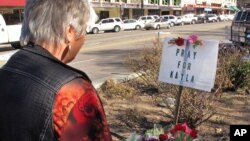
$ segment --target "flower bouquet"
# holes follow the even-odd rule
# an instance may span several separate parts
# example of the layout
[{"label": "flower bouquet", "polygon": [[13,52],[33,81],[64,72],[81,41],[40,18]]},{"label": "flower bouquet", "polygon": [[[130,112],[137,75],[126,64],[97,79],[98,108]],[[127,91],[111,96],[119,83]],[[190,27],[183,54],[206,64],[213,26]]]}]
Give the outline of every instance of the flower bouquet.
[{"label": "flower bouquet", "polygon": [[199,46],[202,46],[203,44],[202,40],[199,40],[197,35],[190,35],[188,38],[189,43],[193,45],[193,48],[195,48]]},{"label": "flower bouquet", "polygon": [[154,128],[146,131],[147,132],[143,135],[139,135],[133,132],[127,140],[128,141],[193,141],[196,137],[197,139],[197,130],[191,129],[190,129],[186,123],[183,124],[179,124],[175,125],[171,130],[169,127],[166,127],[165,129],[167,128],[167,132],[164,132],[164,128],[163,128],[159,126],[154,125]]},{"label": "flower bouquet", "polygon": [[[191,35],[189,36],[188,36],[187,40],[193,47],[194,48],[199,47],[197,46],[201,46],[203,45],[203,41],[199,39],[200,38],[196,35]],[[181,46],[179,47],[184,47],[184,45],[185,39],[181,37],[177,37],[179,38],[175,38],[169,41],[169,44],[174,45]]]},{"label": "flower bouquet", "polygon": [[163,134],[160,134],[159,136],[159,140],[162,141],[193,141],[193,139],[197,138],[197,132],[198,134],[197,130],[193,129],[190,129],[187,124],[188,123],[183,123],[185,124],[179,124],[175,125],[173,129],[170,130]]}]

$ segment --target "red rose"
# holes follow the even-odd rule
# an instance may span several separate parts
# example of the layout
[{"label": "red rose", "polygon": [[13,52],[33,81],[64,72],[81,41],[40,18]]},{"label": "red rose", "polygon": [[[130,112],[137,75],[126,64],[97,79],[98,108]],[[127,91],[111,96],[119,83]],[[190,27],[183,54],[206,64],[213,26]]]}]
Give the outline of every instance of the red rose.
[{"label": "red rose", "polygon": [[198,131],[193,129],[190,133],[190,137],[191,136],[194,138],[198,137],[197,136]]},{"label": "red rose", "polygon": [[175,43],[179,46],[183,46],[184,44],[184,39],[179,37],[175,40]]},{"label": "red rose", "polygon": [[173,129],[169,131],[171,134],[175,134],[176,130],[174,129]]},{"label": "red rose", "polygon": [[183,129],[185,132],[185,128],[184,130],[182,125],[182,123],[181,125],[180,123],[176,125],[174,129],[176,131],[183,131]]},{"label": "red rose", "polygon": [[159,137],[160,141],[164,141],[164,140],[168,139],[168,135],[166,134],[160,134]]}]

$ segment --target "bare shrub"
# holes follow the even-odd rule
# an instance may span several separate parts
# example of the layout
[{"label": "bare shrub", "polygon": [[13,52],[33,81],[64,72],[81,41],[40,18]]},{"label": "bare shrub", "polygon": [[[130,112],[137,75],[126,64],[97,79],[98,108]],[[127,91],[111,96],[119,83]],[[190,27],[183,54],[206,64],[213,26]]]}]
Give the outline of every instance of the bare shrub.
[{"label": "bare shrub", "polygon": [[122,97],[126,98],[131,97],[129,98],[133,97],[133,96],[136,92],[136,90],[132,87],[126,83],[115,83],[115,81],[113,80],[108,80],[104,82],[99,89],[98,89],[100,93],[102,93],[105,97],[109,98],[118,97]]},{"label": "bare shrub", "polygon": [[[184,89],[183,90],[181,96],[180,104],[180,108],[178,122],[181,123],[187,122],[187,123],[191,128],[195,128],[197,127],[208,120],[214,115],[216,114],[216,110],[214,106],[214,96],[206,92],[201,91],[193,89],[186,88]],[[170,111],[171,115],[169,116],[167,116],[173,120],[174,120],[175,108],[176,107],[168,104],[167,105],[167,106]],[[173,90],[172,97],[177,93],[177,90]]]},{"label": "bare shrub", "polygon": [[234,89],[243,88],[249,89],[250,87],[250,62],[246,61],[247,62],[243,61],[241,61],[237,64],[232,64],[232,66],[230,70],[231,70],[230,77],[231,78]]},{"label": "bare shrub", "polygon": [[235,90],[234,83],[233,84],[234,79],[232,76],[234,72],[234,71],[238,66],[241,61],[241,59],[243,55],[243,53],[241,52],[236,48],[224,46],[219,48],[218,59],[217,69],[215,83],[214,89],[216,90],[215,92],[221,91],[220,92],[220,96],[222,92],[226,90]]},{"label": "bare shrub", "polygon": [[[165,115],[174,121],[174,112],[175,106],[169,105],[168,100],[169,97],[174,98],[178,91],[178,86],[160,82],[158,80],[159,70],[163,43],[157,43],[158,40],[155,40],[151,46],[149,45],[144,48],[137,53],[130,55],[128,59],[128,63],[132,70],[140,75],[140,80],[138,84],[133,84],[133,86],[139,88],[137,85],[143,85],[147,86],[147,89],[151,87],[157,89],[159,95],[155,95],[155,99],[160,103],[159,99],[162,99],[162,102],[165,102],[170,112],[170,114]],[[186,88],[183,91],[181,101],[180,113],[178,121],[184,123],[182,122],[187,122],[190,127],[196,127],[198,126],[210,118],[215,112],[213,105],[212,107],[213,101],[213,96],[197,90]]]},{"label": "bare shrub", "polygon": [[131,70],[139,75],[141,80],[140,83],[142,83],[147,87],[152,89],[156,89],[159,93],[166,92],[167,88],[168,90],[169,85],[167,85],[158,81],[159,70],[161,58],[163,42],[157,42],[160,40],[156,40],[151,44],[145,45],[145,47],[137,52],[133,53],[130,54],[127,60],[128,65]]}]

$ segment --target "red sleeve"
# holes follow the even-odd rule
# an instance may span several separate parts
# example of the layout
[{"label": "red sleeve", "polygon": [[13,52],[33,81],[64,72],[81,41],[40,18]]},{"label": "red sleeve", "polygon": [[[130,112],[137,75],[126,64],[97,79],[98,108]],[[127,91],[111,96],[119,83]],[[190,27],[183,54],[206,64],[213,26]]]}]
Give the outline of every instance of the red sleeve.
[{"label": "red sleeve", "polygon": [[55,101],[53,118],[54,122],[54,126],[55,130],[59,136],[60,141],[112,141],[111,136],[103,108],[97,95],[95,90],[92,85],[88,82],[82,79],[76,79],[63,86],[60,90],[56,96],[56,100]]}]

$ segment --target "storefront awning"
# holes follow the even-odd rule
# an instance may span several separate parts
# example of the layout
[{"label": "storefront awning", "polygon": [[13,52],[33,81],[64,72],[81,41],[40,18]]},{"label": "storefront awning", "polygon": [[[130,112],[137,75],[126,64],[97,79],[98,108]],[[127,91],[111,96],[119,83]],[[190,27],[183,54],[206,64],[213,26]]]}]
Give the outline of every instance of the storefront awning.
[{"label": "storefront awning", "polygon": [[25,1],[27,0],[0,0],[0,8],[1,6],[4,7],[21,7],[25,5]]},{"label": "storefront awning", "polygon": [[235,6],[230,6],[229,5],[228,10],[233,11],[237,11],[235,12],[240,11],[236,6]]}]

